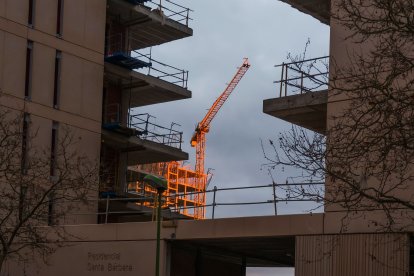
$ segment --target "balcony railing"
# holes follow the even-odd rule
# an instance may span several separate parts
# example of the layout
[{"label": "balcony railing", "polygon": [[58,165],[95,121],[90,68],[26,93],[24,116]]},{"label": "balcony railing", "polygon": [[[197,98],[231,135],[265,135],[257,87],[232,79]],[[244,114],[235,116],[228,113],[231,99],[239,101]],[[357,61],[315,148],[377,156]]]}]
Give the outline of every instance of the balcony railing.
[{"label": "balcony railing", "polygon": [[[174,129],[175,126],[180,126],[179,124],[172,122],[170,127],[164,127],[151,122],[156,118],[147,113],[141,114],[133,114],[129,115],[129,119],[127,125],[130,135],[135,135],[139,138],[145,140],[149,140],[154,142],[181,149],[183,132]],[[110,130],[114,130],[121,129],[121,109],[119,104],[114,103],[105,107],[105,114],[103,118],[103,128]]]},{"label": "balcony railing", "polygon": [[273,83],[279,84],[279,97],[282,97],[324,90],[328,89],[329,75],[329,56],[322,57],[280,64],[274,67],[282,67],[280,81],[276,81]]},{"label": "balcony railing", "polygon": [[178,4],[172,1],[168,0],[161,0],[157,1],[146,1],[145,5],[150,7],[160,12],[165,17],[175,21],[179,22],[184,25],[187,26],[189,25],[189,21],[194,20],[190,17],[190,13],[194,11],[193,10]]},{"label": "balcony railing", "polygon": [[175,67],[159,61],[152,58],[152,49],[148,49],[147,53],[140,52],[136,51],[132,51],[131,54],[132,57],[137,57],[151,64],[151,66],[136,71],[142,72],[146,72],[146,74],[179,86],[187,89],[188,81],[188,71]]},{"label": "balcony railing", "polygon": [[162,144],[180,149],[181,149],[183,132],[178,131],[173,128],[176,126],[180,126],[179,124],[172,122],[170,127],[164,127],[151,122],[155,117],[147,113],[141,114],[134,114],[130,115],[129,120],[129,128],[133,128],[136,129],[140,139],[147,140]]},{"label": "balcony railing", "polygon": [[150,8],[154,11],[158,11],[163,16],[170,19],[181,23],[187,26],[189,25],[189,21],[192,20],[190,13],[194,11],[169,0],[160,0],[156,1],[146,0],[124,0],[130,3],[136,5],[142,5]]},{"label": "balcony railing", "polygon": [[[198,194],[206,195],[207,199],[206,204],[200,207],[208,209],[206,219],[208,219],[255,216],[262,216],[290,214],[319,213],[324,212],[324,207],[323,194],[314,196],[297,197],[284,194],[287,186],[294,186],[299,188],[307,186],[311,186],[323,191],[324,183],[320,182],[311,182],[313,183],[265,184],[261,184],[250,186],[235,186],[223,188],[213,188],[205,191],[187,192],[183,192],[179,194],[167,195],[163,195],[163,203],[169,204],[168,208],[163,209],[163,215],[168,215],[168,213],[183,213],[185,209],[189,212],[201,206],[189,206],[177,208],[173,203],[177,196],[186,197],[194,196]],[[117,193],[113,191],[101,191],[99,198],[92,198],[88,201],[95,202],[99,202],[103,208],[98,213],[94,212],[81,213],[77,212],[73,213],[67,213],[67,215],[99,215],[103,216],[102,223],[107,223],[110,215],[149,215],[154,214],[152,210],[141,210],[123,209],[111,210],[110,205],[116,203],[135,203],[137,207],[142,206],[153,207],[155,201],[154,192],[150,190],[148,186],[142,185],[142,193],[136,193],[136,182],[129,182],[126,193],[134,196],[128,197],[123,193]],[[300,208],[287,208],[296,205]],[[252,208],[252,206],[258,206],[258,208]]]},{"label": "balcony railing", "polygon": [[106,38],[106,52],[105,59],[110,62],[115,55],[122,56],[130,59],[127,63],[140,65],[135,67],[129,67],[128,69],[149,75],[168,82],[187,89],[188,81],[188,71],[172,66],[157,60],[152,57],[152,47],[138,51],[125,51],[125,44],[131,43],[133,40],[133,34],[131,33],[126,43],[122,34],[116,34]]}]

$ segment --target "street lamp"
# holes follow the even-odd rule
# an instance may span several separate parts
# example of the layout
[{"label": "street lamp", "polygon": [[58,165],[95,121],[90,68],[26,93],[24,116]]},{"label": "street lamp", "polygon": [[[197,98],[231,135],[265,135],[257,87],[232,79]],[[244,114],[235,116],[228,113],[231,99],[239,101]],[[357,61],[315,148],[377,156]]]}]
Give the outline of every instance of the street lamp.
[{"label": "street lamp", "polygon": [[163,192],[168,188],[167,180],[163,177],[149,174],[144,177],[144,181],[157,190],[158,199],[157,214],[157,229],[156,250],[156,259],[155,276],[159,276],[159,269],[160,249],[160,242],[161,220],[161,210],[162,200],[161,200]]}]

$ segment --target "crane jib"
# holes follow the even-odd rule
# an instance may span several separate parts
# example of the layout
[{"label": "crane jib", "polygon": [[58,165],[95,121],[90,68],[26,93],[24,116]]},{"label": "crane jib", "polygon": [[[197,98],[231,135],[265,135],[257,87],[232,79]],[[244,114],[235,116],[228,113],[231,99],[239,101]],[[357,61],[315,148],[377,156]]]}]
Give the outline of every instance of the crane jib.
[{"label": "crane jib", "polygon": [[[205,146],[206,134],[209,130],[211,122],[214,118],[223,105],[247,71],[249,69],[250,65],[247,58],[244,58],[242,65],[238,69],[236,73],[226,88],[222,93],[216,100],[210,108],[205,116],[202,121],[198,124],[194,133],[191,139],[191,146],[196,147],[196,163],[195,170],[198,175],[204,175]],[[202,185],[201,183],[198,184]]]}]

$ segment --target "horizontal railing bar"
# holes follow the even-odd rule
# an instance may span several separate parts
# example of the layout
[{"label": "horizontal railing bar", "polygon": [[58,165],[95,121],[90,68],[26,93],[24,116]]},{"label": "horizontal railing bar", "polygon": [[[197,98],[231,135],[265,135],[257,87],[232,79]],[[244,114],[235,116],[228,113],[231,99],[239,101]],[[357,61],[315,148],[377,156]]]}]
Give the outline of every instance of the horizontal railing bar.
[{"label": "horizontal railing bar", "polygon": [[[272,83],[279,83],[289,81],[295,80],[299,80],[303,78],[301,77],[294,77],[296,78],[292,78],[284,79],[279,81],[275,81]],[[330,72],[324,72],[322,73],[315,74],[313,75],[309,75],[312,77],[323,75],[326,75]]]},{"label": "horizontal railing bar", "polygon": [[323,59],[331,57],[329,56],[324,56],[322,57],[315,58],[303,60],[294,62],[284,63],[278,65],[274,65],[274,67],[278,67],[288,65],[300,63],[311,61]]}]

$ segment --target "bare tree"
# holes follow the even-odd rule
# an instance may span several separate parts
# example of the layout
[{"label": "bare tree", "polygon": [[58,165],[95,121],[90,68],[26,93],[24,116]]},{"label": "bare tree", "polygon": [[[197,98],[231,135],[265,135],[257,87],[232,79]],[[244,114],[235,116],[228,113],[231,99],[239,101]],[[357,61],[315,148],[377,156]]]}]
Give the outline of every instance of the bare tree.
[{"label": "bare tree", "polygon": [[57,249],[67,237],[63,228],[58,225],[64,222],[65,216],[71,213],[81,205],[86,206],[87,200],[97,185],[97,166],[76,150],[77,140],[65,126],[59,127],[59,135],[55,137],[55,141],[50,148],[35,147],[33,142],[37,136],[37,132],[30,124],[30,120],[27,115],[20,115],[2,108],[0,112],[0,273],[7,260],[15,259],[20,261],[24,260],[34,253],[39,254],[45,258]]},{"label": "bare tree", "polygon": [[413,225],[414,198],[413,194],[414,166],[414,2],[403,0],[339,0],[333,7],[332,24],[338,24],[347,34],[346,43],[361,46],[362,51],[347,52],[348,63],[338,66],[333,58],[330,65],[329,104],[335,105],[336,113],[327,115],[329,122],[326,135],[315,133],[296,127],[286,133],[281,133],[277,141],[270,141],[271,153],[265,150],[265,158],[269,161],[268,165],[275,170],[287,166],[299,169],[301,178],[307,183],[325,181],[326,186],[300,185],[288,188],[289,197],[306,199],[318,201],[327,210],[341,210],[347,215],[344,221],[355,218],[362,211],[375,211],[382,214],[382,219],[372,219],[372,223],[382,229],[394,231]]}]

